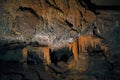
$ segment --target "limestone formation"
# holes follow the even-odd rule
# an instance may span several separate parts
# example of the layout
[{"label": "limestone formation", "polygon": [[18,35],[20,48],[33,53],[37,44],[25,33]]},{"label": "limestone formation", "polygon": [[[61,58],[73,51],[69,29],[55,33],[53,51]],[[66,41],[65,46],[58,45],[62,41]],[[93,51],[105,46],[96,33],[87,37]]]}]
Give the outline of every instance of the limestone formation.
[{"label": "limestone formation", "polygon": [[14,42],[14,43],[21,42],[26,42],[26,44],[29,44],[31,42],[37,42],[41,45],[44,46],[48,45],[52,47],[53,49],[62,47],[72,40],[75,41],[79,35],[81,35],[85,30],[90,28],[92,24],[95,20],[96,15],[95,17],[94,13],[89,10],[87,10],[82,6],[81,5],[79,1],[75,0],[7,0],[5,1],[1,0],[0,5],[1,5],[0,10],[1,11],[0,14],[1,19],[0,20],[0,38],[1,42],[5,42],[9,43]]}]

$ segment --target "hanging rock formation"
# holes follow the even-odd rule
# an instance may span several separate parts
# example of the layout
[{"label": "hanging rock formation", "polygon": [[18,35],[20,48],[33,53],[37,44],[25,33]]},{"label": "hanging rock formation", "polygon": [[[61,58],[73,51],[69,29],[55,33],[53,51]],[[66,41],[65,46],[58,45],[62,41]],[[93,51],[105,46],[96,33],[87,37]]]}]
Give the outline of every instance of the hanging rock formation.
[{"label": "hanging rock formation", "polygon": [[[11,80],[49,80],[85,80],[120,80],[120,77],[117,75],[120,75],[120,37],[119,38],[120,32],[120,12],[119,7],[113,5],[119,5],[120,2],[117,0],[0,0],[0,80],[6,80],[10,79]],[[77,40],[79,36],[79,44],[81,51],[79,54],[79,61],[76,66],[71,55],[72,55],[72,52],[65,48],[63,48],[67,43]],[[53,49],[57,49],[58,50],[51,51],[51,59],[52,63],[49,68],[49,70],[45,72],[43,61],[43,57],[42,50],[40,46],[49,46]],[[28,59],[27,61],[29,65],[29,70],[24,70],[22,65],[17,62],[12,61],[19,61],[22,57],[22,52],[27,53],[26,49],[24,47],[28,48]],[[109,45],[109,50],[104,53],[97,44],[101,41]],[[96,35],[95,29],[98,28],[98,35]],[[90,35],[83,35],[86,34],[95,34],[91,38]],[[92,13],[96,11],[96,14]],[[4,62],[7,60],[9,62]],[[96,27],[93,29],[93,26]],[[88,10],[91,9],[92,11]],[[27,57],[26,54],[25,58]],[[94,47],[96,48],[91,48]]]}]

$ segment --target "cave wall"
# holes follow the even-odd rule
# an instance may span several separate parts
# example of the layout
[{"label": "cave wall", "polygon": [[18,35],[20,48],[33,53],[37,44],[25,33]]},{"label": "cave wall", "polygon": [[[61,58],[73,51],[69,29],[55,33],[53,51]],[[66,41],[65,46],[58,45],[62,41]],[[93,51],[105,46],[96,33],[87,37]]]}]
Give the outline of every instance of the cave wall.
[{"label": "cave wall", "polygon": [[[16,43],[18,49],[16,49],[16,46],[9,46],[12,44],[8,44],[3,47],[3,43],[9,43],[9,38],[8,40],[4,40],[3,36],[12,36],[10,35],[17,37],[20,33],[25,34],[26,37],[30,37],[34,33],[35,29],[39,29],[39,30],[38,32],[43,30],[41,27],[39,28],[36,26],[39,22],[43,27],[44,23],[48,23],[47,25],[56,28],[56,31],[58,31],[58,36],[65,32],[64,31],[60,31],[61,27],[66,27],[62,29],[64,29],[69,30],[71,25],[72,25],[74,29],[78,29],[80,31],[84,31],[90,25],[94,22],[94,24],[98,29],[98,33],[103,39],[104,37],[104,42],[109,48],[108,52],[105,53],[100,51],[96,52],[93,48],[93,52],[89,54],[80,54],[79,57],[79,63],[77,63],[77,71],[75,70],[76,66],[73,66],[73,70],[68,70],[68,66],[65,61],[63,61],[64,58],[68,58],[71,57],[70,61],[72,59],[72,54],[70,51],[62,49],[57,51],[52,52],[51,56],[54,56],[53,60],[58,60],[57,67],[53,64],[50,68],[50,69],[51,70],[46,73],[45,74],[43,62],[40,60],[43,60],[43,55],[41,49],[36,47],[28,46],[29,54],[30,58],[28,59],[29,61],[30,70],[26,71],[20,67],[22,65],[17,63],[17,65],[14,63],[11,64],[10,62],[6,63],[0,62],[1,66],[0,67],[0,78],[4,80],[9,80],[6,78],[14,79],[12,80],[16,79],[16,76],[20,77],[20,80],[25,79],[39,80],[40,78],[45,80],[49,79],[68,80],[84,79],[85,80],[111,80],[116,79],[114,80],[119,80],[120,68],[120,60],[119,62],[120,56],[120,41],[120,36],[119,38],[120,32],[119,33],[120,27],[120,11],[118,10],[112,10],[108,8],[104,10],[100,9],[96,10],[96,7],[93,13],[91,10],[86,10],[90,8],[88,8],[84,6],[88,4],[82,5],[81,6],[81,2],[79,3],[80,0],[71,0],[67,1],[61,0],[60,1],[54,0],[35,0],[37,1],[29,0],[17,0],[19,1],[11,0],[0,0],[0,40],[0,59],[2,60],[13,61],[17,61],[21,59],[22,58],[21,51],[24,46],[27,46],[23,43],[21,43],[18,46],[19,42]],[[116,0],[112,4],[112,0],[91,0],[91,2],[98,6],[101,5],[105,5],[109,7],[109,5],[119,5]],[[17,18],[16,16],[22,17],[18,20],[20,20],[19,25],[17,24]],[[17,25],[21,27],[15,29],[11,29],[17,26]],[[49,27],[50,29],[45,31],[46,33],[51,30],[51,27]],[[74,64],[68,60],[68,64]],[[75,15],[71,18],[70,19],[70,15]],[[40,17],[40,23],[38,20]],[[23,23],[26,21],[27,24]],[[53,26],[54,22],[56,22],[55,25],[54,24]],[[21,26],[26,26],[28,27],[23,27]],[[15,68],[16,66],[20,68]],[[35,62],[38,60],[38,63]],[[34,64],[38,64],[39,65],[34,65]],[[59,27],[55,26],[59,25]],[[49,75],[45,75],[48,74],[49,72]],[[94,12],[96,11],[97,13]],[[28,33],[25,32],[27,31]],[[6,48],[5,50],[3,49]],[[6,67],[9,66],[11,67]]]},{"label": "cave wall", "polygon": [[91,2],[97,5],[104,5],[108,6],[109,5],[120,5],[120,1],[118,0],[91,0]]}]

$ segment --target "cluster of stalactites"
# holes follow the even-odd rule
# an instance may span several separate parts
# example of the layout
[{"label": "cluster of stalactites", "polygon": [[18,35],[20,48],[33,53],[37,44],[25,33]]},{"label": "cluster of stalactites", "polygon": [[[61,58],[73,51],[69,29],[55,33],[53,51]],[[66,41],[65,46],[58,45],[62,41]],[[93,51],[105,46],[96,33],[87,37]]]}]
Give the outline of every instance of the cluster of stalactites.
[{"label": "cluster of stalactites", "polygon": [[96,48],[96,46],[100,46],[101,49],[105,51],[109,50],[108,49],[108,47],[104,45],[102,45],[102,42],[100,38],[98,38],[88,35],[82,35],[84,36],[80,36],[78,39],[78,43],[80,52],[86,52],[88,47],[90,46],[94,48]]}]

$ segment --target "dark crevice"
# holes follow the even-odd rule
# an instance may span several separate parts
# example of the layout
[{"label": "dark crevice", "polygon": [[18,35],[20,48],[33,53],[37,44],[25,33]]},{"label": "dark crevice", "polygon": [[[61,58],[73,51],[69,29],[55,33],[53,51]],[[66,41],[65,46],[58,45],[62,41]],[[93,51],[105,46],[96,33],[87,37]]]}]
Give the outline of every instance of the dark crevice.
[{"label": "dark crevice", "polygon": [[83,7],[92,11],[96,14],[98,14],[100,13],[97,13],[95,7],[97,6],[90,1],[92,0],[78,0],[81,6],[83,6]]},{"label": "dark crevice", "polygon": [[100,6],[96,6],[92,9],[99,10],[116,10],[120,11],[120,5],[113,6],[111,5],[108,6],[104,5],[98,5]]},{"label": "dark crevice", "polygon": [[78,8],[79,13],[80,13],[81,17],[83,17],[83,13],[80,11],[79,10]]},{"label": "dark crevice", "polygon": [[103,40],[105,40],[105,38],[100,35],[99,34],[97,30],[97,29],[96,25],[94,28],[93,26],[93,34],[94,36],[99,38]]},{"label": "dark crevice", "polygon": [[71,29],[73,26],[74,25],[67,20],[65,20],[65,23],[67,23]]},{"label": "dark crevice", "polygon": [[66,1],[66,4],[68,8],[70,8],[69,1],[70,0]]},{"label": "dark crevice", "polygon": [[27,7],[24,7],[20,6],[17,11],[21,11],[25,12],[26,11],[31,13],[38,18],[40,18],[38,14],[31,8]]},{"label": "dark crevice", "polygon": [[81,4],[80,5],[86,8],[87,6],[84,1],[85,0],[79,0],[77,1]]},{"label": "dark crevice", "polygon": [[85,18],[84,17],[83,20],[86,24],[87,22]]},{"label": "dark crevice", "polygon": [[67,24],[71,29],[71,30],[76,32],[79,33],[79,31],[73,28],[73,24],[71,23],[67,20],[65,20],[65,24],[66,22]]},{"label": "dark crevice", "polygon": [[71,28],[71,30],[76,32],[79,33],[79,31],[73,28]]},{"label": "dark crevice", "polygon": [[56,0],[53,0],[54,4],[57,5],[55,1]]},{"label": "dark crevice", "polygon": [[97,5],[92,3],[91,0],[78,0],[80,4],[81,5],[87,9],[91,10],[92,11],[97,15],[101,13],[97,12],[97,10],[116,10],[120,11],[120,5]]},{"label": "dark crevice", "polygon": [[16,43],[11,43],[7,44],[9,43],[3,45],[3,47],[6,51],[7,50],[15,49],[13,50],[17,49],[22,48],[26,46],[26,42],[14,42]]},{"label": "dark crevice", "polygon": [[26,45],[28,46],[39,47],[45,47],[49,45],[46,45],[39,43],[35,41],[36,42],[30,42]]},{"label": "dark crevice", "polygon": [[[41,44],[37,42],[30,42],[28,43],[24,42],[16,42],[12,43],[9,43],[5,44],[0,47],[1,48],[7,50],[12,50],[21,49],[27,46],[40,47],[45,47],[49,45],[47,45]],[[0,49],[0,50],[1,50],[2,49]]]},{"label": "dark crevice", "polygon": [[83,14],[77,7],[77,11],[78,10],[81,17],[83,17],[84,22],[87,23],[87,22],[84,18]]},{"label": "dark crevice", "polygon": [[63,12],[59,7],[55,6],[52,4],[47,0],[45,0],[46,3],[51,7],[52,7],[57,10],[63,13]]}]

